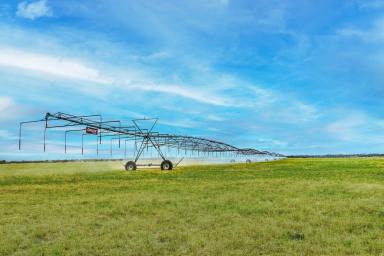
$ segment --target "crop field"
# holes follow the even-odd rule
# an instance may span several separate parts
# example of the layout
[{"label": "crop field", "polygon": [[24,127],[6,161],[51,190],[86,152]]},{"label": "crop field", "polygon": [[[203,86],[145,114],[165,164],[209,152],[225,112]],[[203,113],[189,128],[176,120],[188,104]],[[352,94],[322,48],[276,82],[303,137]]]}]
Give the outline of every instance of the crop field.
[{"label": "crop field", "polygon": [[168,172],[155,169],[125,172],[119,162],[87,162],[23,164],[0,164],[0,255],[261,255],[384,255],[384,158],[355,158],[350,159],[288,159],[272,162],[224,165],[187,166]]}]

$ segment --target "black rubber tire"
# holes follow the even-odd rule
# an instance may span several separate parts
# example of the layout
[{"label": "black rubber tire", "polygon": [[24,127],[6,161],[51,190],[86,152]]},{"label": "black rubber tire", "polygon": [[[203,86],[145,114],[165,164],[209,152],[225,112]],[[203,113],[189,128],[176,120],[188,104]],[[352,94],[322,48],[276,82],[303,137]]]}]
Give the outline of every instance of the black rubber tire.
[{"label": "black rubber tire", "polygon": [[249,158],[248,160],[247,158],[246,163],[251,163],[252,162]]},{"label": "black rubber tire", "polygon": [[171,161],[167,160],[164,160],[161,164],[161,170],[171,170],[173,169],[173,165]]},{"label": "black rubber tire", "polygon": [[125,165],[125,170],[129,171],[133,171],[137,169],[136,163],[133,161],[128,161]]}]

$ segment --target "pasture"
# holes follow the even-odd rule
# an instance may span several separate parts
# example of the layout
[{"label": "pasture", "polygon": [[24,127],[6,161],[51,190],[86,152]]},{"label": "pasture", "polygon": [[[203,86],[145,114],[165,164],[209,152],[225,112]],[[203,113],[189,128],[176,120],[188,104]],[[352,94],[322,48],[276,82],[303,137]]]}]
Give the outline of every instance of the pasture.
[{"label": "pasture", "polygon": [[287,159],[278,161],[246,164],[191,166],[180,167],[172,171],[142,170],[131,172],[124,171],[119,162],[84,162],[21,164],[0,164],[0,255],[261,255],[384,255],[384,158],[354,158],[350,159]]}]

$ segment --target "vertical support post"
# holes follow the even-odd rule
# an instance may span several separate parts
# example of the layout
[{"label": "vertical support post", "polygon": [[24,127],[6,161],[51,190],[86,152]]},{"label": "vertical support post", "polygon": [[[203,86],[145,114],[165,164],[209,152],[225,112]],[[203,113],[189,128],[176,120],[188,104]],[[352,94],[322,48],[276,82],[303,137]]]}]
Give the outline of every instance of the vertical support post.
[{"label": "vertical support post", "polygon": [[165,140],[166,140],[167,148],[168,154],[169,156],[170,151],[169,140],[168,136]]},{"label": "vertical support post", "polygon": [[[101,133],[100,131],[100,136],[99,141],[100,145],[102,143],[102,139],[101,136],[102,138]],[[102,120],[103,120],[101,114],[100,117],[100,126],[99,124],[100,127],[98,128],[101,128]]]},{"label": "vertical support post", "polygon": [[127,149],[126,144],[127,140],[125,140],[124,147],[124,158],[126,158],[126,147]]},{"label": "vertical support post", "polygon": [[46,117],[45,121],[44,134],[44,152],[46,152],[46,134],[48,122],[48,118]]},{"label": "vertical support post", "polygon": [[84,152],[83,147],[84,138],[84,134],[82,134],[82,146],[81,150],[82,154],[81,152],[82,156]]},{"label": "vertical support post", "polygon": [[98,137],[96,134],[96,140],[97,154],[97,158],[99,154],[98,138]]},{"label": "vertical support post", "polygon": [[21,129],[22,123],[20,123],[19,126],[19,150],[21,150],[21,131],[22,127]]},{"label": "vertical support post", "polygon": [[110,155],[112,158],[112,138],[110,141]]},{"label": "vertical support post", "polygon": [[135,126],[135,130],[134,143],[134,148],[133,152],[134,150],[133,154],[134,158],[136,156],[137,146],[137,133],[136,135],[137,131]]},{"label": "vertical support post", "polygon": [[120,141],[121,137],[121,122],[119,122],[120,131],[119,134],[119,148],[121,148],[121,139]]}]

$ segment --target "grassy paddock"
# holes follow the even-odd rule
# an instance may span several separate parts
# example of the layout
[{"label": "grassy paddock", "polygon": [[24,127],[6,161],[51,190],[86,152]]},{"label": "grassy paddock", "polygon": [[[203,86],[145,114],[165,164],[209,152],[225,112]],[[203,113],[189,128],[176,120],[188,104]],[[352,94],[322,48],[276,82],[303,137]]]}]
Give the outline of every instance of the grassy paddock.
[{"label": "grassy paddock", "polygon": [[122,171],[120,162],[26,164],[0,165],[0,255],[187,255],[299,254],[316,255],[364,254],[384,255],[384,159],[358,158],[352,159],[290,159],[273,162],[229,165],[182,167],[170,172],[151,170],[131,172]]}]

